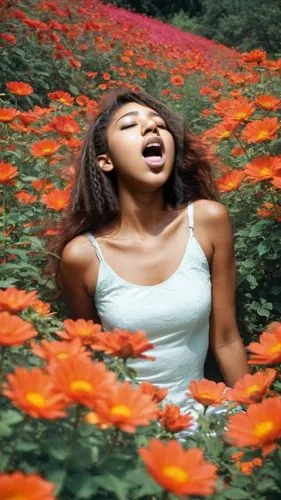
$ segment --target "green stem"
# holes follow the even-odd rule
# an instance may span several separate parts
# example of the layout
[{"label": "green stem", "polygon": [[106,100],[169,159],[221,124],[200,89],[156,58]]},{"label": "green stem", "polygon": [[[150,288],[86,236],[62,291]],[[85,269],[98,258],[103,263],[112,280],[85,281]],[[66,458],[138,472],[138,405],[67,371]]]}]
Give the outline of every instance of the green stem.
[{"label": "green stem", "polygon": [[74,423],[72,432],[70,437],[69,444],[71,447],[71,451],[76,440],[79,423],[81,414],[81,410],[82,408],[80,404],[79,403],[76,407],[76,410]]},{"label": "green stem", "polygon": [[8,459],[5,465],[5,469],[8,469],[12,461],[14,454],[14,452],[22,435],[24,428],[28,420],[28,415],[26,414],[22,421],[18,426],[15,432],[14,431],[13,439],[12,443],[10,447],[10,454]]},{"label": "green stem", "polygon": [[4,360],[6,352],[5,346],[4,348],[3,345],[1,349],[0,347],[0,380],[1,380],[4,374]]},{"label": "green stem", "polygon": [[277,205],[272,192],[270,188],[269,191],[270,195],[274,208],[275,211],[277,216],[280,216],[280,214],[281,216],[280,211],[278,211]]},{"label": "green stem", "polygon": [[244,146],[239,137],[238,137],[233,131],[232,136],[235,138],[242,149],[245,155],[250,162],[250,158],[247,151]]}]

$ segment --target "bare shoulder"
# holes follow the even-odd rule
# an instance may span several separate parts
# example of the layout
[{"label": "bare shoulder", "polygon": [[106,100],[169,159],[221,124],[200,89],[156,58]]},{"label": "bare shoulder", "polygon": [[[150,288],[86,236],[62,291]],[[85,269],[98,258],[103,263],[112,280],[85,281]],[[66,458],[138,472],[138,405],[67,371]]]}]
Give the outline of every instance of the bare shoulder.
[{"label": "bare shoulder", "polygon": [[93,247],[85,234],[77,236],[67,243],[63,250],[61,260],[62,267],[70,267],[84,269],[93,261]]},{"label": "bare shoulder", "polygon": [[195,212],[195,216],[200,224],[205,225],[229,225],[230,221],[229,213],[227,208],[221,203],[216,201],[205,199],[201,199],[194,202],[195,207],[194,212]]}]

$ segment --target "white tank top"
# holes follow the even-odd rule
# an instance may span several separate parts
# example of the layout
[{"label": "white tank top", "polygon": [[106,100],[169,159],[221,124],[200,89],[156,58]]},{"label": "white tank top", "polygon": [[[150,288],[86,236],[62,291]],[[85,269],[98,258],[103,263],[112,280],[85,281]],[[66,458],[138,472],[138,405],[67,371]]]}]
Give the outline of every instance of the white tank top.
[{"label": "white tank top", "polygon": [[168,390],[166,401],[179,405],[184,413],[191,410],[194,415],[201,411],[202,406],[184,395],[191,380],[201,379],[205,376],[203,372],[209,341],[209,319],[211,308],[211,282],[208,262],[202,248],[194,235],[193,212],[193,204],[189,203],[186,213],[186,226],[189,230],[189,237],[183,258],[177,270],[165,281],[155,285],[139,285],[130,283],[121,278],[104,259],[99,245],[92,234],[86,233],[96,251],[100,264],[94,298],[95,306],[104,330],[109,331],[116,327],[132,331],[142,330],[146,332],[149,341],[154,344],[154,348],[145,353],[156,357],[155,361],[140,359],[129,360],[128,365],[136,370],[138,374],[137,381],[146,381]]}]

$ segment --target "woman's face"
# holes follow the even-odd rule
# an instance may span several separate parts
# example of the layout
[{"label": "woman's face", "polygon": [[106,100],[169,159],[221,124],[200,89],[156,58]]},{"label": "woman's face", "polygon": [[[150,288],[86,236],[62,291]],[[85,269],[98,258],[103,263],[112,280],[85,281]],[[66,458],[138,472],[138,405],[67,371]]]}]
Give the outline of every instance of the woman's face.
[{"label": "woman's face", "polygon": [[100,167],[105,171],[115,170],[120,181],[127,186],[149,188],[157,189],[165,184],[173,169],[175,158],[175,144],[174,139],[170,131],[168,131],[165,121],[158,113],[149,107],[133,102],[124,105],[117,110],[112,117],[107,129],[107,134],[109,153],[98,157]]}]

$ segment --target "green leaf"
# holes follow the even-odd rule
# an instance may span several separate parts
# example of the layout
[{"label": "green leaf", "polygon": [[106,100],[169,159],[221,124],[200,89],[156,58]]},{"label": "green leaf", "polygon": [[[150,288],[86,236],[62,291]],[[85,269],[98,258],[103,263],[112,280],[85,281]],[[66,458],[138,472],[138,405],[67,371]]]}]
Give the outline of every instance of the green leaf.
[{"label": "green leaf", "polygon": [[69,457],[70,453],[70,447],[59,439],[54,439],[48,442],[48,450],[49,454],[58,460],[64,460]]},{"label": "green leaf", "polygon": [[257,287],[258,285],[258,283],[256,279],[253,275],[248,275],[246,278],[249,284],[250,284],[250,288],[253,289]]},{"label": "green leaf", "polygon": [[269,251],[269,249],[265,242],[261,242],[257,247],[258,252],[259,256],[261,256],[265,254]]},{"label": "green leaf", "polygon": [[247,492],[241,489],[229,487],[224,492],[224,496],[226,499],[237,500],[249,500],[249,492]]},{"label": "green leaf", "polygon": [[85,472],[77,474],[73,474],[68,478],[67,483],[67,487],[75,496],[75,498],[84,499],[93,498],[93,494],[95,494],[99,487],[97,484],[94,484],[94,478],[88,473]]},{"label": "green leaf", "polygon": [[13,285],[19,281],[19,279],[15,278],[9,278],[5,280],[0,280],[0,288],[7,288]]},{"label": "green leaf", "polygon": [[107,473],[101,476],[96,476],[92,479],[94,479],[94,484],[98,486],[99,486],[106,491],[110,491],[115,493],[115,494],[119,500],[128,500],[128,495],[129,485],[124,482],[125,481],[112,475]]},{"label": "green leaf", "polygon": [[80,93],[79,89],[75,86],[71,85],[69,85],[69,90],[74,96],[78,96]]},{"label": "green leaf", "polygon": [[9,425],[5,422],[0,422],[0,436],[5,437],[10,437],[13,432],[13,431]]},{"label": "green leaf", "polygon": [[26,452],[34,451],[34,450],[38,449],[38,444],[25,441],[21,441],[23,442],[19,442],[16,447],[17,451]]},{"label": "green leaf", "polygon": [[54,470],[51,470],[46,476],[47,479],[51,482],[55,484],[56,486],[55,494],[57,495],[61,490],[63,486],[66,476],[66,471],[62,470],[56,470],[58,469]]},{"label": "green leaf", "polygon": [[1,420],[9,425],[9,426],[17,424],[22,421],[24,417],[23,416],[22,414],[15,410],[6,410],[8,411],[3,411],[1,415]]}]

